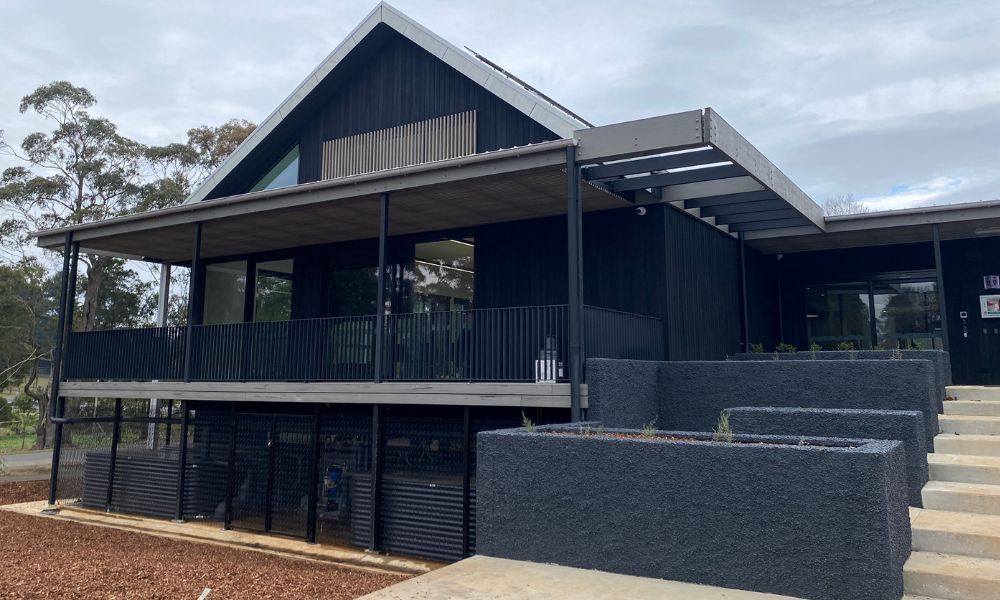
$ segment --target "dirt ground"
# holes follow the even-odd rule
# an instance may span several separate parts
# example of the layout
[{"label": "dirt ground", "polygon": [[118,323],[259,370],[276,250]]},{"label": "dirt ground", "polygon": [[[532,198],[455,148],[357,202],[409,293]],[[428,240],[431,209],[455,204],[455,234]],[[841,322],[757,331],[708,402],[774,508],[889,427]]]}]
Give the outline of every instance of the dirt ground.
[{"label": "dirt ground", "polygon": [[[0,511],[0,599],[70,598],[75,599],[198,599],[205,588],[212,588],[207,600],[238,599],[352,599],[403,580],[407,577],[342,568],[322,563],[287,559],[256,552],[161,538],[148,535]],[[45,499],[47,482],[0,482],[0,504]]]}]

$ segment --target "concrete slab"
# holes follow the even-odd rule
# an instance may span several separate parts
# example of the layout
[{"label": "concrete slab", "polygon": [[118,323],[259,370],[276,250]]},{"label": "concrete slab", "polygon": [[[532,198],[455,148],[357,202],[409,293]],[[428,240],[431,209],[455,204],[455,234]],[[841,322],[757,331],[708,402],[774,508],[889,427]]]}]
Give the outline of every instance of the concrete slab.
[{"label": "concrete slab", "polygon": [[479,556],[475,556],[432,572],[365,596],[360,600],[408,600],[416,598],[423,600],[616,600],[623,598],[636,600],[786,600],[790,597],[623,575],[583,569]]},{"label": "concrete slab", "polygon": [[443,567],[443,563],[372,553],[352,547],[308,543],[297,539],[222,529],[220,523],[194,522],[175,523],[171,521],[155,518],[102,512],[75,507],[60,506],[56,511],[43,513],[46,506],[45,500],[0,506],[0,510],[35,516],[41,518],[52,518],[187,541],[235,547],[297,559],[328,562],[343,566],[380,571],[418,575]]}]

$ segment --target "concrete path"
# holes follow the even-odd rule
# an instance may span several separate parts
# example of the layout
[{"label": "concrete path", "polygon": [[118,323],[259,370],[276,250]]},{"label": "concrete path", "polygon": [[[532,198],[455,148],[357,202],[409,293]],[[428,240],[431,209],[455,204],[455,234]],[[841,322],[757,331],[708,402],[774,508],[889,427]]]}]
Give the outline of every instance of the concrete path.
[{"label": "concrete path", "polygon": [[0,461],[6,468],[9,472],[22,471],[32,471],[45,470],[51,468],[52,454],[52,450],[42,450],[29,452],[10,454],[4,454],[0,455]]},{"label": "concrete path", "polygon": [[496,600],[618,600],[624,598],[632,600],[787,600],[791,597],[727,589],[559,566],[479,556],[475,556],[443,568],[365,596],[361,600]]}]

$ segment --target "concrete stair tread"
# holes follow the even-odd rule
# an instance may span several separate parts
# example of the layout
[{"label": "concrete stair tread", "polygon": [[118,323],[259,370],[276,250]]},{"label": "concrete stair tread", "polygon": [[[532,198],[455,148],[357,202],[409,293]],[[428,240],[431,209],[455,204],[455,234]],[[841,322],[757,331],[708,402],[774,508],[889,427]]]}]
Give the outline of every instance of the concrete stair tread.
[{"label": "concrete stair tread", "polygon": [[1000,423],[1000,416],[982,415],[968,415],[948,414],[938,415],[939,422],[940,420],[948,421],[970,421],[990,423]]},{"label": "concrete stair tread", "polygon": [[1000,515],[990,515],[975,513],[948,511],[944,510],[910,507],[910,513],[911,525],[913,529],[944,531],[972,535],[993,537],[1000,541]]},{"label": "concrete stair tread", "polygon": [[1000,456],[1000,435],[941,433],[934,437],[934,445],[937,452],[945,454],[957,454],[991,456]]},{"label": "concrete stair tread", "polygon": [[956,400],[943,402],[944,416],[1000,416],[1000,400]]},{"label": "concrete stair tread", "polygon": [[985,514],[928,509],[910,508],[912,532],[912,549],[916,551],[935,552],[972,557],[1000,560],[1000,515]]},{"label": "concrete stair tread", "polygon": [[961,465],[977,467],[1000,468],[1000,457],[958,454],[930,453],[928,459],[928,464],[955,465]]},{"label": "concrete stair tread", "polygon": [[980,515],[1000,515],[1000,485],[992,484],[944,481],[929,481],[924,487],[921,494],[924,508],[932,510],[979,514]]},{"label": "concrete stair tread", "polygon": [[913,573],[918,572],[931,574],[965,576],[1000,585],[1000,561],[988,559],[928,552],[913,551],[904,566],[904,573]]},{"label": "concrete stair tread", "polygon": [[993,600],[1000,599],[1000,561],[991,559],[918,551],[913,551],[904,566],[904,584],[906,593],[917,597],[921,596],[951,600]]},{"label": "concrete stair tread", "polygon": [[939,432],[946,433],[987,435],[1000,436],[1000,416],[959,415],[951,414],[938,415]]}]

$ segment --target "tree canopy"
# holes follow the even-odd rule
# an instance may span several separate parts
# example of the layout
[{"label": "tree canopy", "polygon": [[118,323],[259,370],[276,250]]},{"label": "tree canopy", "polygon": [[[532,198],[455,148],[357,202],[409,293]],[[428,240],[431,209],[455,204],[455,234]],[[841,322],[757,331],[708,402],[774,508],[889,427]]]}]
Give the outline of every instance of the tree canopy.
[{"label": "tree canopy", "polygon": [[[187,130],[186,140],[160,146],[144,144],[121,134],[115,122],[93,113],[98,101],[90,91],[64,80],[42,85],[21,99],[18,112],[41,117],[51,130],[27,134],[16,147],[8,143],[0,130],[0,151],[19,163],[0,172],[0,374],[22,385],[44,411],[46,390],[35,390],[39,362],[49,357],[53,348],[59,276],[52,273],[51,254],[33,251],[33,232],[121,216],[180,204],[256,127],[247,120],[232,119],[216,126],[204,125]],[[140,272],[121,258],[82,252],[74,323],[77,330],[152,325],[157,298],[151,275]],[[183,319],[183,309],[175,296],[170,303],[171,317]]]}]

